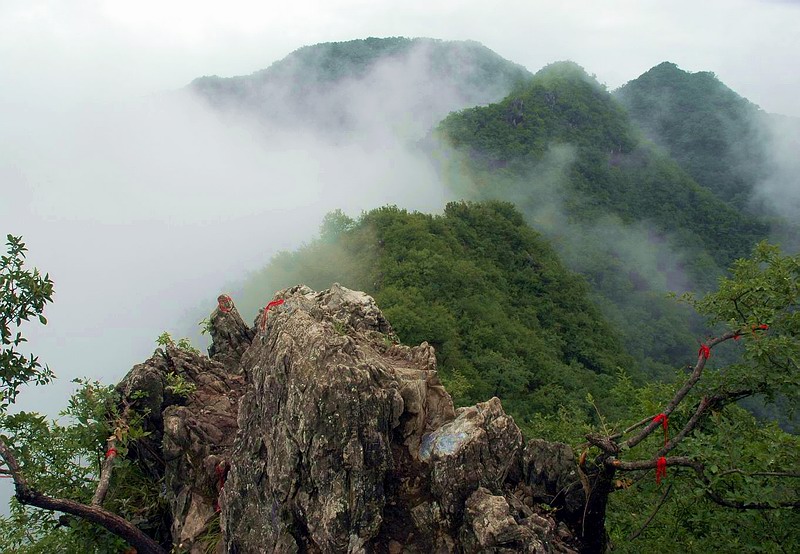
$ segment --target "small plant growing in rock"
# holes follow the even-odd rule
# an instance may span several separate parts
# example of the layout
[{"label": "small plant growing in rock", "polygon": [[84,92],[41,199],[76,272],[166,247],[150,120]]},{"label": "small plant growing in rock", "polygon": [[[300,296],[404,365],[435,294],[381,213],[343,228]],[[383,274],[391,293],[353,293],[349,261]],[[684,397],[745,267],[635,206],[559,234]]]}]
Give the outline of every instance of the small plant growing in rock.
[{"label": "small plant growing in rock", "polygon": [[181,375],[174,372],[170,372],[166,374],[166,381],[167,383],[165,389],[169,392],[180,397],[186,398],[196,391],[196,385],[188,381]]},{"label": "small plant growing in rock", "polygon": [[200,355],[200,351],[192,345],[188,338],[181,338],[175,345],[180,349],[191,352],[195,354]]},{"label": "small plant growing in rock", "polygon": [[169,346],[175,344],[170,334],[165,330],[156,340],[156,345],[164,347]]},{"label": "small plant growing in rock", "polygon": [[192,345],[189,339],[185,337],[180,339],[176,342],[169,333],[165,331],[156,340],[157,345],[162,347],[173,346],[185,351],[191,352],[200,356],[200,351]]},{"label": "small plant growing in rock", "polygon": [[343,322],[338,320],[334,320],[332,323],[333,327],[337,334],[343,336],[347,334],[347,325]]},{"label": "small plant growing in rock", "polygon": [[217,550],[222,539],[222,536],[219,513],[208,523],[206,530],[200,538],[204,554],[214,554]]},{"label": "small plant growing in rock", "polygon": [[207,317],[206,317],[198,323],[201,329],[201,334],[203,335],[210,334],[212,326],[211,320]]}]

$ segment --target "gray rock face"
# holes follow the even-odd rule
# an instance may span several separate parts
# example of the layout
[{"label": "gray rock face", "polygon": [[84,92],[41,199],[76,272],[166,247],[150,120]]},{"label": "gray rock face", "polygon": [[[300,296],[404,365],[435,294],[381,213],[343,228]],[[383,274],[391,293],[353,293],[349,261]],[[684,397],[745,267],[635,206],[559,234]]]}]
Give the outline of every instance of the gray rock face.
[{"label": "gray rock face", "polygon": [[[270,310],[258,314],[253,328],[247,328],[232,303],[222,302],[210,319],[211,359],[173,348],[134,368],[120,386],[126,395],[144,389],[153,434],[150,447],[164,455],[161,466],[141,449],[140,458],[165,476],[172,517],[172,539],[180,552],[201,552],[203,548],[234,554],[273,552],[365,553],[438,552],[570,552],[576,543],[566,528],[547,513],[538,513],[535,507],[560,479],[541,467],[550,447],[559,455],[558,467],[569,467],[571,453],[549,443],[526,448],[521,432],[496,398],[457,411],[437,377],[434,349],[426,343],[412,348],[398,344],[391,327],[370,296],[336,285],[319,293],[301,285],[279,292]],[[169,400],[167,377],[170,371],[197,385],[197,389],[182,401]],[[204,542],[220,508],[219,543]]]},{"label": "gray rock face", "polygon": [[[149,436],[135,443],[132,452],[154,480],[163,479],[172,522],[170,532],[178,552],[207,553],[208,543],[202,539],[217,516],[219,490],[229,466],[230,456],[237,430],[238,402],[244,388],[244,378],[237,373],[237,364],[229,367],[198,354],[168,345],[145,362],[134,367],[117,387],[123,398],[136,411],[146,415],[143,425]],[[221,314],[217,309],[210,320],[223,329],[234,329],[237,320],[248,331],[238,314]],[[219,352],[234,352],[234,345],[218,341]],[[238,336],[239,332],[228,335],[211,330],[214,337]],[[225,359],[234,360],[229,354]]]},{"label": "gray rock face", "polygon": [[552,506],[560,510],[561,519],[577,526],[583,515],[586,499],[586,494],[579,476],[579,470],[573,450],[568,445],[560,443],[553,443],[539,439],[533,439],[527,443],[522,454],[523,465],[526,469],[525,479],[527,484],[531,486],[534,494]]},{"label": "gray rock face", "polygon": [[229,295],[221,295],[218,299],[218,307],[209,318],[208,330],[212,340],[212,344],[209,349],[209,358],[219,362],[229,368],[237,367],[242,356],[249,347],[256,331],[247,327]]}]

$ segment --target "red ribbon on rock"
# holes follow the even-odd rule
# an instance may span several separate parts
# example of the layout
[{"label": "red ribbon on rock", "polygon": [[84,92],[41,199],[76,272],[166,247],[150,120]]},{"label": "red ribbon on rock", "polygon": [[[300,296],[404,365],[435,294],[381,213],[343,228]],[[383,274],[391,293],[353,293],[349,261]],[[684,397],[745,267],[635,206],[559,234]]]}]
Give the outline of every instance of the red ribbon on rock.
[{"label": "red ribbon on rock", "polygon": [[277,299],[279,300],[272,301],[267,304],[264,309],[261,324],[261,328],[262,332],[265,329],[267,317],[267,313],[269,309],[275,306],[281,305],[284,303],[284,299]]},{"label": "red ribbon on rock", "polygon": [[657,484],[660,484],[662,478],[666,478],[666,469],[667,465],[665,456],[660,456],[657,462],[656,471],[656,480]]},{"label": "red ribbon on rock", "polygon": [[108,458],[116,456],[118,453],[116,449],[112,447],[113,448],[108,449],[105,454],[105,458],[108,459]]},{"label": "red ribbon on rock", "polygon": [[216,475],[218,480],[217,484],[218,486],[218,496],[214,504],[214,508],[216,513],[221,513],[221,507],[219,503],[219,496],[222,492],[227,476],[230,466],[223,460],[216,465],[215,470]]},{"label": "red ribbon on rock", "polygon": [[664,444],[666,447],[668,440],[668,416],[663,413],[660,413],[652,420],[656,423],[661,423],[663,428],[664,434]]},{"label": "red ribbon on rock", "polygon": [[706,360],[710,357],[710,350],[709,346],[703,343],[702,342],[699,350],[698,353],[699,356],[703,356]]},{"label": "red ribbon on rock", "polygon": [[233,305],[233,300],[229,295],[223,294],[218,297],[218,308],[221,312],[226,314],[231,312]]}]

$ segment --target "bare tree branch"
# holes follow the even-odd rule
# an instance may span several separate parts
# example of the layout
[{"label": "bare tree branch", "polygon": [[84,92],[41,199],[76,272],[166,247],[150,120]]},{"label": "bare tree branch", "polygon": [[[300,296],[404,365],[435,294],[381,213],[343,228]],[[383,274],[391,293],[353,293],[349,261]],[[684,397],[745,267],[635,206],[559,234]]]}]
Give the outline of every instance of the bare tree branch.
[{"label": "bare tree branch", "polygon": [[640,536],[642,532],[646,529],[653,520],[662,506],[665,502],[672,488],[672,484],[670,484],[665,490],[659,502],[655,508],[652,513],[642,526],[642,527],[630,535],[627,540],[630,541],[634,540]]},{"label": "bare tree branch", "polygon": [[[800,508],[800,501],[791,501],[770,503],[766,502],[746,502],[729,500],[725,498],[711,487],[711,483],[705,473],[705,466],[700,462],[687,457],[676,457],[665,458],[666,466],[682,466],[692,468],[705,486],[705,495],[711,500],[719,505],[740,510],[770,510],[778,508]],[[658,464],[658,459],[625,462],[614,458],[609,458],[606,463],[617,470],[626,471],[636,471],[656,468]],[[767,473],[779,473],[777,476],[800,477],[800,475],[781,472],[763,472]]]},{"label": "bare tree branch", "polygon": [[49,497],[35,490],[28,484],[12,451],[4,442],[0,439],[0,455],[14,480],[16,497],[21,504],[71,514],[101,526],[125,540],[136,549],[139,554],[168,554],[165,550],[157,543],[132,524],[120,516],[96,505],[87,505],[70,500]]},{"label": "bare tree branch", "polygon": [[[619,470],[626,471],[633,471],[651,469],[657,468],[658,463],[658,459],[632,461],[628,462],[620,460],[611,457],[606,463]],[[674,457],[666,458],[666,466],[683,466],[692,468],[697,472],[703,472],[704,469],[702,463],[696,461],[688,457],[678,456]]]},{"label": "bare tree branch", "polygon": [[109,488],[113,469],[113,464],[117,454],[116,447],[116,436],[112,435],[107,441],[107,448],[104,460],[101,467],[100,477],[92,501],[92,505],[98,506],[102,505]]},{"label": "bare tree branch", "polygon": [[[686,396],[695,385],[701,376],[707,360],[702,350],[698,354],[698,359],[691,375],[668,404],[663,413],[668,417]],[[660,424],[652,419],[649,424],[641,431],[622,444],[623,448],[631,448],[637,445],[654,431]],[[711,339],[706,346],[710,349],[723,342],[731,339],[740,334],[740,331],[730,331],[720,337]]]},{"label": "bare tree branch", "polygon": [[712,405],[712,401],[707,397],[703,397],[699,403],[695,412],[690,419],[679,432],[668,441],[667,444],[658,451],[658,456],[664,456],[674,448],[683,440],[683,438],[695,428],[704,414],[708,407]]}]

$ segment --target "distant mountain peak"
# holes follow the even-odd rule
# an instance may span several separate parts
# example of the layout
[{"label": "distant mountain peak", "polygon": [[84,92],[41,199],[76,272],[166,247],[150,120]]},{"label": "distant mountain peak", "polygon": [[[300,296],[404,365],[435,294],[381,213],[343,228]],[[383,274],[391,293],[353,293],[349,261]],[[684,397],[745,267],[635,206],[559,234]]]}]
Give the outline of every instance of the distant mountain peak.
[{"label": "distant mountain peak", "polygon": [[328,132],[352,134],[366,116],[413,122],[412,138],[419,139],[438,121],[449,112],[502,99],[518,82],[529,79],[531,75],[526,69],[503,58],[476,41],[446,41],[428,38],[370,38],[349,41],[323,43],[300,48],[265,68],[249,75],[225,78],[214,76],[195,79],[188,88],[215,108],[236,111],[265,120],[295,127],[300,124]]}]

